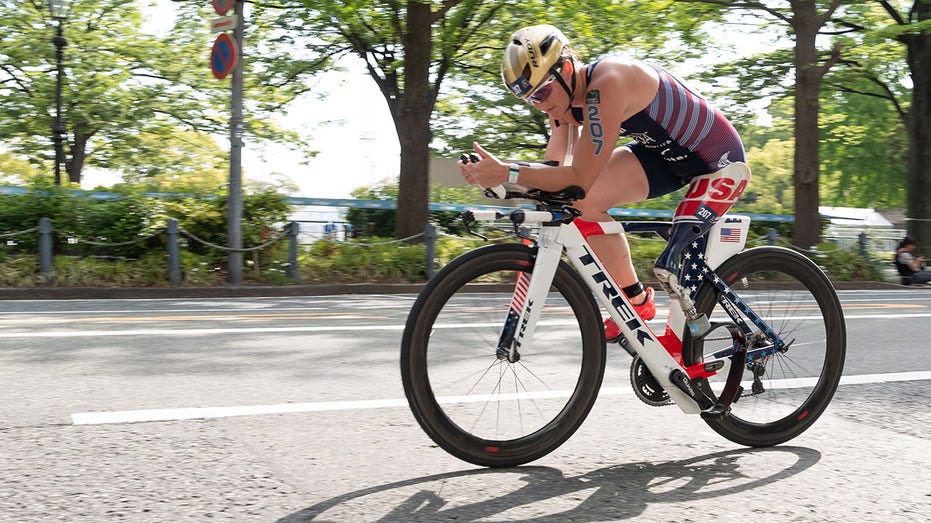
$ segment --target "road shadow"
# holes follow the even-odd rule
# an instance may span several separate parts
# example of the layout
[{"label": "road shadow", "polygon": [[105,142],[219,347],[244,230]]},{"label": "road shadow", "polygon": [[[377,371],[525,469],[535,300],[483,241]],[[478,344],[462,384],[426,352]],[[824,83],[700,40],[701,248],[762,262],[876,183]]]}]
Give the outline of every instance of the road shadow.
[{"label": "road shadow", "polygon": [[[291,523],[353,521],[407,522],[418,521],[493,521],[578,522],[622,520],[638,516],[651,504],[687,502],[727,495],[746,494],[806,470],[821,460],[821,453],[812,449],[786,446],[763,449],[734,449],[681,460],[662,462],[637,462],[596,469],[581,475],[567,476],[556,468],[531,466],[508,469],[479,469],[427,476],[365,488],[334,497],[279,519],[277,523]],[[507,474],[516,476],[501,480]]]}]

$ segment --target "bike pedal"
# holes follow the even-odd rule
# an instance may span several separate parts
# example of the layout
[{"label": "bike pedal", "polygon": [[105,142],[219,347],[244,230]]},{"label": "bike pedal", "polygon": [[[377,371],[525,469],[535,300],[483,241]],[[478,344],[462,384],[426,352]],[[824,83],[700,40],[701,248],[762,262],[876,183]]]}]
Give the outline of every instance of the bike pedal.
[{"label": "bike pedal", "polygon": [[703,419],[721,419],[730,412],[730,408],[720,403],[716,403],[713,407],[707,410],[703,410],[700,414]]}]

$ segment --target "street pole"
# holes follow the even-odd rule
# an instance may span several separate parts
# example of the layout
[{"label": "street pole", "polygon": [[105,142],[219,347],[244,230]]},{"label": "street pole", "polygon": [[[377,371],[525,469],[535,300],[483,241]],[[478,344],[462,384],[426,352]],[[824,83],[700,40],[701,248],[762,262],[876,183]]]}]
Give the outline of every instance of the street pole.
[{"label": "street pole", "polygon": [[239,57],[233,69],[232,76],[231,118],[230,122],[231,130],[230,140],[231,144],[228,207],[228,245],[230,249],[228,261],[228,284],[242,284],[242,268],[243,262],[241,221],[242,223],[242,177],[241,173],[243,140],[243,70],[244,54],[243,50],[244,0],[236,0],[234,8],[234,14],[237,18],[237,23],[233,33],[233,39],[240,52]]},{"label": "street pole", "polygon": [[61,165],[64,160],[64,152],[63,147],[64,135],[66,131],[62,118],[62,102],[63,66],[63,48],[67,45],[67,41],[63,36],[62,21],[58,19],[56,35],[52,40],[56,50],[57,75],[56,88],[56,112],[52,127],[55,159],[54,176],[54,183],[56,186],[61,185]]}]

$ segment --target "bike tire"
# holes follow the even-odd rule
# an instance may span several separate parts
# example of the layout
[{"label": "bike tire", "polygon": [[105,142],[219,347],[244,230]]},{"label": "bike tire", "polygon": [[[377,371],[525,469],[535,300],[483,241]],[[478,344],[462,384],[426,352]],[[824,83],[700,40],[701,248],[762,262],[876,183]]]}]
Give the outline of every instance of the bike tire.
[{"label": "bike tire", "polygon": [[411,309],[401,342],[401,375],[406,397],[416,420],[433,441],[455,457],[480,466],[511,467],[539,459],[559,447],[579,428],[594,404],[603,379],[606,353],[604,334],[597,304],[579,275],[565,261],[561,261],[549,293],[544,308],[532,340],[520,348],[521,359],[513,364],[496,356],[497,344],[519,273],[533,272],[536,248],[518,244],[499,244],[479,248],[454,259],[428,282]]},{"label": "bike tire", "polygon": [[[834,395],[843,371],[846,348],[846,329],[843,310],[830,280],[814,262],[797,252],[778,247],[758,247],[739,253],[722,264],[715,273],[785,341],[792,343],[784,353],[776,353],[745,367],[742,380],[743,392],[725,416],[704,418],[711,428],[732,442],[753,447],[766,447],[786,442],[808,429],[824,411]],[[682,357],[687,365],[700,363],[706,355],[727,347],[733,340],[694,340],[685,332]],[[695,296],[696,308],[707,315],[711,321],[731,321],[718,302],[720,291],[706,281]],[[723,372],[709,380],[699,380],[699,386],[716,398],[722,389],[727,374]],[[767,342],[761,338],[749,340],[750,350]],[[753,381],[753,370],[761,374],[758,382]]]}]

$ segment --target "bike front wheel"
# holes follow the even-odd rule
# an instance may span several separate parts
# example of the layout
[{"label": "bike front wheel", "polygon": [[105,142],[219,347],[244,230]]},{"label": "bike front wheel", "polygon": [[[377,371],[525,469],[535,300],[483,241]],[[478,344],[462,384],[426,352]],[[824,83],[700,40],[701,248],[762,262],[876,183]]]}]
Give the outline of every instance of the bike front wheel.
[{"label": "bike front wheel", "polygon": [[519,348],[520,359],[514,362],[497,357],[499,339],[516,288],[525,286],[535,267],[535,249],[524,245],[506,244],[479,248],[452,261],[429,281],[412,307],[402,339],[401,372],[405,393],[414,416],[431,439],[452,455],[476,465],[496,467],[515,466],[540,458],[558,448],[577,430],[594,404],[605,370],[605,345],[603,329],[595,300],[575,271],[561,261],[544,303],[532,303],[543,310],[532,337]]},{"label": "bike front wheel", "polygon": [[[813,261],[791,250],[775,247],[760,247],[742,252],[727,261],[714,271],[740,298],[730,310],[743,314],[747,305],[787,344],[786,348],[745,365],[741,382],[744,392],[732,403],[730,412],[722,417],[705,419],[712,429],[735,443],[757,447],[776,445],[798,436],[815,422],[831,401],[842,374],[846,348],[846,331],[843,311],[835,291],[828,278]],[[695,296],[696,308],[707,315],[711,321],[732,321],[722,304],[729,299],[707,281]],[[729,347],[732,338],[693,340],[686,334],[683,354],[686,364],[696,364]],[[749,352],[772,346],[773,338],[759,329],[749,337]],[[700,385],[716,397],[722,392],[727,374],[723,372],[707,380],[700,380]],[[753,322],[745,317],[746,324],[755,329]]]}]

